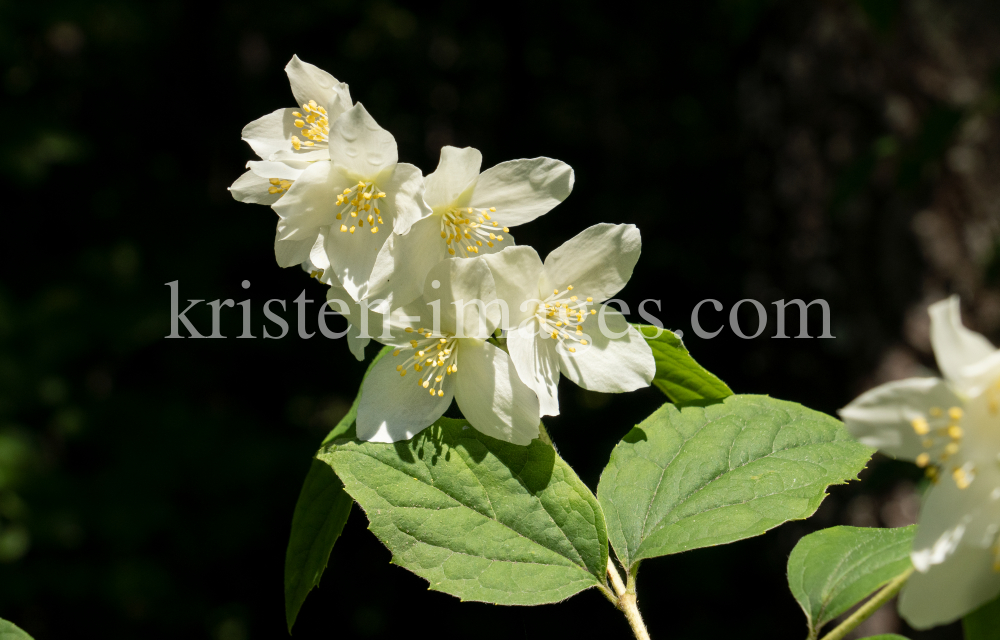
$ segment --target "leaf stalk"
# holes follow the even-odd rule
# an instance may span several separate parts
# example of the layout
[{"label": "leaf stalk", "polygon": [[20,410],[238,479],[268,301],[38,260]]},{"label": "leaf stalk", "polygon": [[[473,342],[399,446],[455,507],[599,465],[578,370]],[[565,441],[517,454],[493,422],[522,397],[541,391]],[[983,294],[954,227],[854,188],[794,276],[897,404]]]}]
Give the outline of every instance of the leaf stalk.
[{"label": "leaf stalk", "polygon": [[609,557],[607,571],[617,598],[615,604],[624,614],[630,625],[637,640],[651,640],[638,608],[634,582],[634,573],[630,572],[628,578],[628,586],[624,583],[610,558]]},{"label": "leaf stalk", "polygon": [[830,632],[821,639],[823,640],[842,640],[846,635],[888,602],[898,593],[915,570],[911,567],[895,578],[874,596]]}]

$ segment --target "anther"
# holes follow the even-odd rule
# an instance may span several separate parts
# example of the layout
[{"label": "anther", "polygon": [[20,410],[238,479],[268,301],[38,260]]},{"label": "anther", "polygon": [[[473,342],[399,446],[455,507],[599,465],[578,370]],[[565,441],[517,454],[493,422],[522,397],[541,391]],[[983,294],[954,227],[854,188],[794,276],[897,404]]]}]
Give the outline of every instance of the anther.
[{"label": "anther", "polygon": [[911,425],[913,429],[917,435],[925,435],[931,431],[926,419],[922,417],[916,417],[911,420]]}]

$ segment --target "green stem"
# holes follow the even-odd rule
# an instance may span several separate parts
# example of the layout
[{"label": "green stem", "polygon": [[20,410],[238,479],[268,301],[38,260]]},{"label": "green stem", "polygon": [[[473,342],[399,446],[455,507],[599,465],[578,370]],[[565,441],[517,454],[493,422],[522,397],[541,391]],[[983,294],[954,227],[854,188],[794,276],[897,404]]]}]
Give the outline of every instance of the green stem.
[{"label": "green stem", "polygon": [[635,590],[635,577],[634,572],[629,572],[627,586],[623,583],[621,578],[610,558],[609,557],[607,571],[613,588],[617,596],[616,606],[624,613],[630,625],[637,640],[651,640],[637,606],[637,600]]},{"label": "green stem", "polygon": [[912,567],[895,578],[850,616],[825,636],[821,640],[841,640],[849,633],[895,596],[913,573],[915,569]]}]

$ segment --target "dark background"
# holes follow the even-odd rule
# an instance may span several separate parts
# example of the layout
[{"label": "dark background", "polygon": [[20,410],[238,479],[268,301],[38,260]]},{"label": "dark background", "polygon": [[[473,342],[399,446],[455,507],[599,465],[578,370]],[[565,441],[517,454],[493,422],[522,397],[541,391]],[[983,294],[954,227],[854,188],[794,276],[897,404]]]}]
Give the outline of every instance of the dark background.
[{"label": "dark background", "polygon": [[[280,270],[272,259],[275,216],[268,208],[233,202],[226,190],[253,153],[239,138],[243,124],[293,102],[282,68],[293,53],[335,74],[397,140],[401,159],[432,172],[442,143],[478,147],[487,167],[507,159],[545,155],[568,161],[576,170],[576,190],[563,205],[514,234],[544,254],[592,223],[629,222],[641,227],[645,248],[625,300],[661,299],[664,324],[685,331],[692,354],[740,393],[766,393],[831,413],[869,386],[931,368],[925,306],[950,292],[962,293],[968,325],[996,338],[1000,329],[998,222],[1000,10],[994,1],[719,0],[651,5],[586,2],[259,2],[0,0],[0,169],[4,223],[0,286],[0,612],[42,640],[91,634],[108,638],[212,638],[218,640],[285,637],[282,569],[291,513],[312,453],[350,404],[363,371],[342,342],[323,339],[240,340],[239,310],[223,310],[223,340],[168,340],[169,282],[178,280],[182,299],[250,299],[259,337],[264,300],[324,293],[298,269]],[[654,638],[801,638],[806,625],[783,580],[786,556],[803,533],[828,525],[901,526],[916,518],[915,468],[876,457],[861,483],[835,488],[816,517],[741,543],[646,562],[640,575],[640,603]],[[294,637],[539,637],[543,635],[629,637],[624,617],[592,590],[555,606],[515,608],[460,602],[394,565],[355,509],[320,587],[305,604]],[[665,399],[654,389],[619,397],[586,393],[564,381],[561,416],[547,422],[560,451],[593,489],[616,440]],[[690,328],[690,310],[706,297],[721,300],[726,313],[703,313],[706,327],[716,328],[741,298],[760,299],[771,311],[768,328],[756,339],[740,340],[728,328],[714,340],[697,339]],[[835,340],[774,339],[774,300],[824,298],[831,305]],[[868,632],[907,631],[888,607],[865,624]],[[914,638],[959,638],[956,625]],[[207,334],[208,314],[191,316]]]}]

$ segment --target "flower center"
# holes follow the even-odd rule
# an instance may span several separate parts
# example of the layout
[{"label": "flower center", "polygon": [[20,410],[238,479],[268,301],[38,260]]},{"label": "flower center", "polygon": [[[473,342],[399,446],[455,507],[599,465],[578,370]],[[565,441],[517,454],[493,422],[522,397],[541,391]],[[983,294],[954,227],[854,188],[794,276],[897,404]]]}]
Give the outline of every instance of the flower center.
[{"label": "flower center", "polygon": [[[449,335],[437,334],[420,327],[416,332],[423,337],[410,341],[410,347],[393,350],[392,356],[398,356],[404,350],[412,352],[404,362],[395,368],[404,377],[409,369],[418,375],[417,383],[424,389],[428,389],[431,396],[444,397],[443,383],[445,376],[457,373],[457,360],[456,337]],[[413,328],[406,328],[406,332],[413,333]]]},{"label": "flower center", "polygon": [[551,295],[539,305],[536,311],[536,317],[540,325],[540,335],[558,340],[558,344],[574,354],[576,350],[574,344],[578,343],[582,346],[587,346],[588,342],[583,336],[581,326],[587,317],[597,313],[596,309],[588,309],[588,305],[593,305],[593,297],[587,297],[581,301],[577,295],[572,295],[573,286],[569,285],[566,289],[562,291],[555,289]]},{"label": "flower center", "polygon": [[[490,213],[496,211],[495,207],[477,209],[469,208],[451,208],[441,215],[441,238],[445,240],[448,252],[452,256],[456,255],[456,250],[461,257],[470,257],[470,254],[477,254],[484,243],[491,248],[497,243],[504,241],[504,235],[495,233],[501,231],[499,223],[491,219]],[[508,227],[502,227],[502,233],[509,233]]]},{"label": "flower center", "polygon": [[[923,447],[928,450],[918,455],[916,461],[918,466],[926,469],[926,474],[933,482],[937,482],[939,474],[939,466],[943,466],[948,460],[959,452],[964,431],[959,424],[964,414],[963,409],[954,405],[945,411],[938,407],[931,407],[928,416],[919,416],[911,419],[911,425],[917,435],[923,437]],[[953,466],[950,471],[958,489],[967,489],[975,478],[975,466],[971,461],[961,466]]]},{"label": "flower center", "polygon": [[337,195],[336,205],[341,206],[340,210],[336,215],[336,219],[345,221],[340,225],[340,231],[354,234],[356,229],[364,227],[366,220],[369,225],[371,233],[378,233],[378,224],[384,224],[377,203],[378,199],[385,198],[386,194],[378,189],[374,182],[368,182],[361,181],[355,186],[345,189],[342,193]]},{"label": "flower center", "polygon": [[293,183],[294,181],[280,179],[278,178],[270,178],[268,182],[272,185],[268,189],[269,194],[279,194],[284,195]]},{"label": "flower center", "polygon": [[291,137],[292,146],[297,151],[304,147],[315,147],[319,142],[321,147],[326,147],[328,142],[329,128],[329,121],[326,109],[318,105],[313,99],[301,106],[306,115],[298,111],[292,112],[296,119],[293,124],[300,129],[307,141],[302,141],[296,136]]}]

